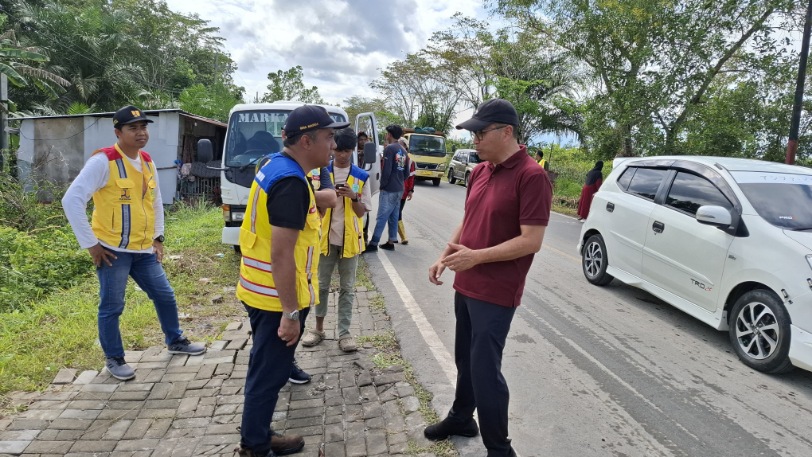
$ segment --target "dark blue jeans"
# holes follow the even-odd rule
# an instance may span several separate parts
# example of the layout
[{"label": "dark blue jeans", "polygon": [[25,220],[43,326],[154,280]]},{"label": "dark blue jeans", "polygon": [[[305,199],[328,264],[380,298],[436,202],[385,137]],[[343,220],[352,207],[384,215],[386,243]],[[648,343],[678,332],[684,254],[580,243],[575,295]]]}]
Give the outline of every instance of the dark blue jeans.
[{"label": "dark blue jeans", "polygon": [[155,254],[131,253],[112,251],[118,258],[111,260],[112,266],[108,266],[103,261],[96,271],[100,284],[100,303],[98,313],[99,340],[106,357],[124,357],[125,353],[119,327],[119,319],[125,307],[125,293],[128,277],[132,277],[136,283],[148,296],[153,302],[167,345],[174,343],[183,335],[180,328],[174,291],[167,280],[165,273]]},{"label": "dark blue jeans", "polygon": [[455,397],[449,416],[463,420],[472,418],[475,408],[478,414],[481,437],[488,451],[488,457],[507,457],[513,455],[508,434],[508,418],[509,390],[501,371],[502,353],[516,308],[509,308],[468,297],[457,292],[455,298],[456,333],[455,338],[455,360],[458,373]]},{"label": "dark blue jeans", "polygon": [[[270,450],[271,424],[280,389],[285,385],[289,378],[297,344],[289,347],[279,337],[277,332],[282,318],[282,313],[257,309],[246,305],[252,330],[253,345],[250,354],[244,390],[244,403],[241,427],[241,445],[261,454]],[[300,309],[300,320],[302,328],[310,308]]]}]

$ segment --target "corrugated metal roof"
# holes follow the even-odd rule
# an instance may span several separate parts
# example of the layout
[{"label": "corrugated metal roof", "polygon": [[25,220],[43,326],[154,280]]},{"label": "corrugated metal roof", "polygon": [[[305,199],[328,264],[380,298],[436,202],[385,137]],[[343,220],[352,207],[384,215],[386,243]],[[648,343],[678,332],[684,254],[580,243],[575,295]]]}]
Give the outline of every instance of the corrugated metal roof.
[{"label": "corrugated metal roof", "polygon": [[[221,122],[216,120],[192,114],[179,109],[162,109],[160,110],[141,110],[148,115],[158,116],[162,113],[178,113],[183,116],[211,124],[221,127],[226,128],[227,124]],[[10,121],[18,120],[41,119],[77,118],[82,117],[108,117],[112,118],[115,112],[101,112],[99,113],[92,113],[68,115],[40,116],[35,116],[12,118],[7,119]]]}]

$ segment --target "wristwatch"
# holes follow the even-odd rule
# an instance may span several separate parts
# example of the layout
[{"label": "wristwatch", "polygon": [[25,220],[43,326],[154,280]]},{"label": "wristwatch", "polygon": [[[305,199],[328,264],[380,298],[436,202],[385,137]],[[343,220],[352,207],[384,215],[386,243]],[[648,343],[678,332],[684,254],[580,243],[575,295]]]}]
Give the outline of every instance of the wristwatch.
[{"label": "wristwatch", "polygon": [[295,311],[289,313],[283,311],[283,317],[284,317],[291,320],[298,321],[299,321],[299,310],[293,310]]},{"label": "wristwatch", "polygon": [[165,239],[164,235],[160,235],[156,237],[155,236],[154,241],[159,241],[157,242],[163,243]]},{"label": "wristwatch", "polygon": [[358,194],[356,194],[356,197],[351,199],[353,202],[359,202],[360,198]]}]

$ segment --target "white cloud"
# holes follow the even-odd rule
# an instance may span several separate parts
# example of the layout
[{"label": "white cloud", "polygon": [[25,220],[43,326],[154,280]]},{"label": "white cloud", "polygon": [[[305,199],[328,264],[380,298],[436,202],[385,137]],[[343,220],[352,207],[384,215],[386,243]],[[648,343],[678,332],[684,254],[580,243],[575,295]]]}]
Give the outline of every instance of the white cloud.
[{"label": "white cloud", "polygon": [[433,32],[445,29],[451,24],[451,16],[458,12],[483,19],[487,16],[480,2],[467,0],[242,0],[166,0],[171,10],[185,14],[194,14],[220,28],[220,36],[225,37],[225,48],[238,65],[234,82],[245,87],[248,98],[266,91],[268,73],[302,65],[305,86],[318,86],[320,94],[329,103],[339,103],[353,95],[374,96],[368,84],[378,76],[378,70],[424,47]]}]

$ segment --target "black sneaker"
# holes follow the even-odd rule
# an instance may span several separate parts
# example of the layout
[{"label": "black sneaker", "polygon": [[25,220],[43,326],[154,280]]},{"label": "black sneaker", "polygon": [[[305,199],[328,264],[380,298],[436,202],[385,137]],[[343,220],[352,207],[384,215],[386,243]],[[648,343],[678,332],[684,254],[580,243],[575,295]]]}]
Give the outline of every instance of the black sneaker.
[{"label": "black sneaker", "polygon": [[379,244],[379,248],[386,250],[392,251],[396,250],[394,245],[391,241],[380,245]]},{"label": "black sneaker", "polygon": [[441,421],[425,428],[424,432],[424,436],[431,441],[439,441],[444,440],[453,435],[457,435],[465,437],[473,437],[478,435],[479,431],[477,423],[471,418],[462,421],[451,417],[447,417]]},{"label": "black sneaker", "polygon": [[378,246],[370,243],[366,245],[365,252],[374,252],[378,250]]},{"label": "black sneaker", "polygon": [[299,367],[295,359],[294,360],[292,366],[291,372],[289,378],[289,382],[296,384],[305,384],[311,382],[311,376]]},{"label": "black sneaker", "polygon": [[106,368],[112,377],[122,381],[126,381],[135,378],[135,371],[128,365],[123,357],[110,357],[106,359]]},{"label": "black sneaker", "polygon": [[186,338],[182,338],[167,346],[169,354],[180,354],[189,355],[193,356],[200,355],[206,352],[206,346],[202,344],[198,343],[192,343]]}]

